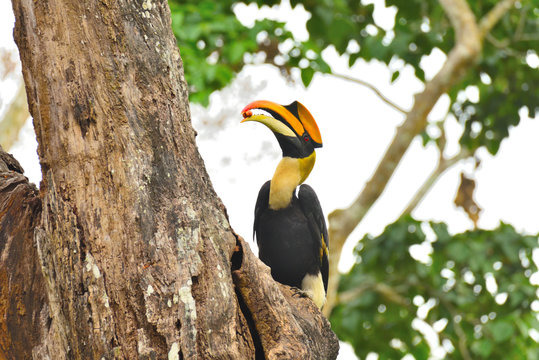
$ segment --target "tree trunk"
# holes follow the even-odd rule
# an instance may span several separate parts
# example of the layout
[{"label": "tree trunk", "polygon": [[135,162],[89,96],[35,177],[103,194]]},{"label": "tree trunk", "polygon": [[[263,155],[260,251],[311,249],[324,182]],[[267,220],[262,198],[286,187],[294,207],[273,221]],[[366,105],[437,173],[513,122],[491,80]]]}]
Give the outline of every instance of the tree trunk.
[{"label": "tree trunk", "polygon": [[32,349],[27,345],[47,335],[42,331],[47,328],[49,314],[43,277],[37,256],[37,252],[33,244],[33,229],[40,216],[41,206],[37,190],[33,184],[29,184],[26,178],[22,174],[22,169],[16,160],[3,152],[0,145],[0,359],[7,359],[16,357],[22,359],[28,359],[32,357]]},{"label": "tree trunk", "polygon": [[[19,48],[30,110],[34,120],[43,179],[38,199],[25,180],[21,183],[27,193],[15,194],[11,184],[0,188],[0,218],[1,222],[0,309],[6,314],[0,321],[0,358],[28,358],[30,353],[35,359],[156,359],[168,359],[336,358],[338,343],[327,322],[308,299],[294,297],[288,289],[274,282],[263,264],[253,257],[247,245],[231,230],[223,204],[215,194],[195,144],[195,133],[191,126],[187,92],[180,55],[170,28],[170,12],[166,1],[86,1],[78,2],[13,0],[16,19],[15,38]],[[6,290],[25,284],[32,320],[19,318],[20,330],[14,332],[13,323],[5,320],[17,317],[13,298]],[[25,257],[13,257],[4,244],[25,249]],[[32,207],[8,200],[17,194]],[[19,216],[24,222],[17,221],[13,229],[3,227]],[[33,287],[21,281],[31,276],[35,279]],[[17,277],[23,266],[28,271]],[[269,312],[280,316],[260,316]]]}]

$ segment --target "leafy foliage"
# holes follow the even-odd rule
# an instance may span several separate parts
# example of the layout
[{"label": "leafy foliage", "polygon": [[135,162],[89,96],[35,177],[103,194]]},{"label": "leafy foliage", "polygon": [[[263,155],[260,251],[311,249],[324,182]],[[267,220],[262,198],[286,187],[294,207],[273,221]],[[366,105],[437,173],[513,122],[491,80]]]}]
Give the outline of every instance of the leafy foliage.
[{"label": "leafy foliage", "polygon": [[171,0],[169,3],[172,15],[172,28],[177,39],[184,65],[186,80],[190,87],[191,101],[207,104],[210,93],[227,85],[244,65],[244,53],[254,51],[257,46],[256,37],[257,33],[280,25],[265,26],[259,22],[253,29],[246,29],[235,16],[232,10],[232,1],[215,2],[211,1],[191,1]]},{"label": "leafy foliage", "polygon": [[316,71],[328,72],[329,68],[320,55],[320,49],[315,48],[310,41],[300,42],[296,41],[291,33],[285,29],[284,23],[267,19],[256,21],[253,27],[245,27],[236,17],[233,10],[236,1],[184,0],[169,0],[172,16],[172,27],[178,42],[184,64],[186,80],[190,87],[190,101],[208,105],[209,96],[213,91],[218,90],[229,84],[237,73],[247,64],[254,64],[262,61],[279,67],[285,76],[289,76],[292,68],[302,68],[301,77],[307,87]]},{"label": "leafy foliage", "polygon": [[[503,224],[494,231],[478,230],[450,236],[444,224],[402,218],[390,226],[378,237],[365,237],[356,248],[357,261],[350,272],[342,277],[339,291],[341,302],[333,311],[331,321],[340,338],[350,342],[359,356],[364,357],[371,351],[379,354],[381,359],[398,358],[410,353],[417,359],[427,359],[433,350],[420,329],[420,324],[428,324],[436,330],[449,359],[506,358],[522,358],[537,359],[537,343],[527,335],[530,329],[539,329],[537,315],[530,308],[538,287],[530,284],[529,278],[537,269],[531,258],[532,249],[537,246],[537,236],[521,236],[511,226]],[[392,73],[391,82],[397,81],[405,66],[411,67],[419,80],[427,82],[423,60],[436,49],[448,55],[454,45],[454,32],[438,0],[386,0],[386,5],[395,11],[394,25],[390,29],[375,21],[375,6],[356,0],[289,0],[292,7],[301,6],[311,15],[306,25],[309,35],[307,40],[297,40],[280,22],[264,19],[246,27],[235,17],[234,8],[238,4],[255,4],[259,7],[279,5],[281,0],[212,1],[208,0],[170,0],[173,29],[179,44],[192,101],[207,104],[210,93],[227,85],[245,65],[265,62],[277,66],[288,79],[293,70],[299,71],[303,85],[308,86],[316,73],[332,74],[333,70],[321,55],[324,50],[332,48],[347,59],[350,67],[362,61],[378,61],[386,64]],[[465,127],[459,143],[473,152],[483,146],[494,155],[511,128],[519,123],[519,112],[524,107],[533,118],[539,106],[539,72],[536,65],[539,16],[537,0],[518,2],[485,37],[480,60],[460,83],[448,91],[450,102],[449,112]],[[478,22],[497,4],[499,0],[467,1]],[[417,261],[412,254],[419,247],[433,249],[428,262]],[[424,142],[445,142],[445,138],[433,138],[426,131],[423,135]]]},{"label": "leafy foliage", "polygon": [[[518,111],[523,107],[527,108],[530,117],[534,118],[539,107],[539,70],[530,66],[527,61],[528,57],[536,57],[539,40],[536,35],[539,31],[539,11],[535,0],[535,7],[532,2],[519,3],[519,8],[506,14],[499,25],[494,28],[487,36],[483,48],[483,55],[476,67],[477,71],[471,72],[458,89],[453,89],[450,93],[453,102],[452,111],[465,126],[465,131],[460,142],[472,150],[484,145],[490,153],[495,154],[498,150],[501,140],[508,136],[509,127],[518,125],[519,121]],[[479,102],[458,96],[458,91],[468,86],[476,86],[479,91]],[[496,2],[469,2],[477,17],[493,7]]]},{"label": "leafy foliage", "polygon": [[[396,359],[410,353],[417,359],[427,359],[432,350],[417,325],[417,317],[439,331],[438,335],[449,359],[527,358],[537,359],[537,344],[529,335],[530,329],[539,329],[538,313],[531,310],[531,303],[536,299],[537,285],[530,284],[530,276],[538,270],[531,257],[533,249],[538,247],[538,237],[520,235],[510,225],[504,224],[492,231],[477,230],[451,236],[443,223],[420,222],[409,217],[404,217],[389,226],[377,237],[366,236],[355,248],[356,261],[349,273],[341,277],[339,292],[342,301],[331,314],[331,322],[340,339],[351,342],[358,356],[364,358],[370,352],[378,353],[381,359]],[[413,254],[420,248],[433,250],[427,262],[418,261]],[[425,232],[431,233],[433,238],[425,236]]]},{"label": "leafy foliage", "polygon": [[[501,22],[487,36],[483,46],[482,56],[474,71],[470,72],[466,78],[449,92],[451,102],[450,111],[465,127],[460,143],[472,150],[484,145],[493,155],[498,151],[501,141],[508,136],[509,127],[519,124],[519,109],[526,106],[530,117],[534,117],[539,106],[539,70],[528,65],[527,58],[537,56],[536,50],[539,40],[536,35],[539,31],[539,12],[537,7],[527,2],[517,3],[517,9],[508,12]],[[386,0],[386,5],[396,9],[395,21],[393,29],[385,30],[377,25],[373,18],[374,6],[351,0],[334,1],[292,1],[293,5],[302,3],[312,16],[307,25],[311,41],[321,49],[333,46],[339,54],[348,56],[350,67],[360,60],[377,60],[387,64],[392,72],[392,82],[398,78],[402,69],[407,65],[413,68],[418,79],[426,81],[422,62],[423,58],[437,48],[447,55],[454,45],[454,32],[439,2],[435,0]],[[477,19],[481,19],[497,4],[497,0],[470,1],[469,4]],[[479,93],[479,101],[467,97],[462,91],[469,86],[476,87]],[[349,46],[350,43],[358,43],[359,49]]]},{"label": "leafy foliage", "polygon": [[[245,65],[262,61],[278,66],[287,77],[292,69],[299,69],[304,86],[309,85],[315,73],[331,73],[332,69],[322,58],[322,50],[332,47],[341,55],[348,57],[350,67],[360,60],[366,61],[377,60],[388,65],[392,73],[391,81],[398,79],[403,68],[408,65],[413,68],[418,79],[426,82],[422,59],[437,48],[447,55],[454,44],[454,32],[438,1],[434,0],[387,0],[386,5],[397,10],[393,29],[384,29],[373,20],[374,5],[354,0],[322,1],[290,0],[292,6],[301,6],[312,15],[306,24],[310,39],[298,42],[282,23],[266,19],[255,23],[252,27],[245,26],[236,18],[233,9],[237,2],[228,0],[216,2],[208,0],[170,0],[174,32],[177,37],[185,67],[187,81],[190,86],[191,100],[207,105],[210,92],[226,86]],[[539,71],[527,64],[527,58],[537,56],[536,52],[539,29],[539,12],[532,2],[517,2],[517,8],[510,11],[487,37],[483,47],[483,55],[476,67],[458,86],[450,90],[451,112],[466,128],[459,142],[471,150],[484,146],[494,155],[511,127],[519,123],[518,111],[524,106],[533,118],[539,105]],[[481,19],[499,1],[487,0],[468,2],[477,19]],[[470,86],[479,90],[479,101],[468,98],[463,90]],[[278,5],[281,1],[242,1],[243,4]],[[425,140],[434,140],[424,133]]]}]

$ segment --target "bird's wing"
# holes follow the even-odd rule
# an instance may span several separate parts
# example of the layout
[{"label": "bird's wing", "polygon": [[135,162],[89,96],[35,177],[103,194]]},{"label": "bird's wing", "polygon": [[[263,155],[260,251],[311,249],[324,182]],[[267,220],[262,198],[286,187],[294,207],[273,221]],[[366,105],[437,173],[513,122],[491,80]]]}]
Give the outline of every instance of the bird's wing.
[{"label": "bird's wing", "polygon": [[313,189],[308,184],[304,184],[299,187],[298,197],[301,207],[308,220],[310,229],[313,237],[317,239],[316,244],[317,248],[316,250],[320,255],[320,267],[325,289],[327,292],[329,265],[329,239],[325,219],[317,196]]},{"label": "bird's wing", "polygon": [[253,230],[253,238],[254,238],[259,220],[261,215],[264,210],[268,208],[269,200],[270,185],[271,181],[269,180],[263,184],[259,192],[255,207],[254,221]]}]

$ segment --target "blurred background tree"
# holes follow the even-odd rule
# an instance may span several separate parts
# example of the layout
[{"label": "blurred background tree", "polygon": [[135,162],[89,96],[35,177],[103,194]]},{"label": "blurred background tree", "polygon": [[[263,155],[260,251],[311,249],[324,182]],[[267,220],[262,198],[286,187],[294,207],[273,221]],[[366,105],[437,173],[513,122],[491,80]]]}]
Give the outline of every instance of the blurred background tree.
[{"label": "blurred background tree", "polygon": [[[224,86],[247,64],[272,63],[287,79],[296,70],[306,88],[317,72],[339,77],[370,88],[386,103],[406,117],[374,174],[351,207],[330,213],[332,279],[339,284],[337,295],[331,293],[326,311],[338,336],[352,345],[357,355],[364,358],[371,352],[382,358],[400,358],[407,354],[423,360],[432,356],[461,359],[492,358],[537,358],[538,323],[537,278],[530,284],[530,277],[538,271],[531,254],[538,245],[537,237],[518,234],[510,225],[503,224],[495,230],[475,230],[451,236],[443,223],[421,222],[408,216],[444,171],[463,159],[472,157],[480,147],[495,155],[511,126],[518,126],[521,110],[534,119],[539,103],[537,57],[539,26],[538,1],[419,1],[387,0],[385,4],[396,12],[392,28],[382,27],[374,18],[375,5],[357,1],[291,1],[289,5],[302,7],[311,15],[306,24],[309,39],[297,40],[282,22],[264,19],[249,26],[243,25],[234,14],[238,2],[172,1],[173,25],[185,64],[192,100],[207,105],[210,93]],[[406,208],[403,216],[377,237],[365,236],[355,248],[356,262],[348,273],[340,277],[336,269],[344,242],[379,197],[414,136],[421,136],[424,144],[434,143],[439,149],[438,166]],[[416,95],[412,109],[404,109],[379,91],[377,87],[358,78],[338,73],[324,60],[323,51],[331,47],[352,66],[359,61],[380,61],[390,69],[392,83],[397,80],[406,66],[411,66],[417,78],[425,84],[424,91]],[[481,209],[473,200],[475,181],[463,175],[455,201],[476,225]],[[444,123],[448,117],[455,117],[463,128],[459,141],[461,151],[449,158],[445,153],[446,139]],[[446,61],[436,76],[426,80],[423,59],[435,50],[445,53]],[[432,121],[426,116],[443,93],[450,96],[446,117]],[[281,1],[251,1],[242,4],[277,6]]]},{"label": "blurred background tree", "polygon": [[17,82],[15,95],[9,104],[4,104],[2,100],[3,96],[0,95],[0,109],[6,108],[1,114],[0,121],[0,144],[3,148],[8,149],[14,144],[17,139],[20,130],[29,116],[25,90],[20,71],[17,65],[18,61],[14,52],[4,48],[0,48],[0,83],[11,81]]},{"label": "blurred background tree", "polygon": [[[537,359],[539,342],[537,258],[538,236],[518,233],[511,225],[503,224],[492,231],[476,228],[481,209],[474,199],[475,181],[463,175],[455,200],[473,222],[475,229],[451,235],[444,223],[416,220],[410,216],[429,190],[449,167],[471,158],[479,166],[478,149],[485,149],[494,156],[512,127],[518,125],[523,113],[534,119],[539,103],[539,60],[536,50],[539,46],[539,1],[390,0],[374,2],[351,0],[323,1],[249,1],[169,0],[173,27],[180,49],[192,102],[206,106],[211,103],[211,93],[230,85],[243,68],[252,65],[269,64],[277,68],[288,82],[301,82],[307,88],[316,74],[342,79],[369,89],[404,119],[365,187],[350,190],[351,205],[329,214],[331,246],[331,280],[326,311],[338,336],[352,345],[357,356],[365,358],[374,353],[384,360],[412,356],[417,359],[438,358],[472,359],[485,358]],[[438,164],[407,205],[401,217],[377,236],[366,235],[359,241],[350,236],[383,192],[413,139],[420,137],[424,145],[438,147]],[[343,72],[323,55],[329,50],[346,60],[350,68],[362,62],[380,62],[389,68],[391,84],[396,83],[408,67],[424,87],[417,94],[403,93],[393,99],[379,90],[387,84],[372,83]],[[301,8],[308,14],[306,38],[299,38],[281,21],[262,15],[284,7]],[[242,83],[232,106],[233,112],[220,116],[236,118],[239,110],[257,91],[252,84]],[[456,119],[461,126],[458,151],[448,156],[446,126],[448,119]],[[355,263],[346,274],[339,274],[337,267],[346,240],[355,243]],[[427,76],[426,57],[441,53],[446,60],[433,76]],[[446,96],[449,103],[444,117],[428,117],[441,96]],[[393,18],[389,26],[380,22],[375,15],[377,8],[390,8]],[[240,20],[239,10],[248,8],[258,15],[253,21]],[[400,106],[401,98],[411,98],[411,107]]]}]

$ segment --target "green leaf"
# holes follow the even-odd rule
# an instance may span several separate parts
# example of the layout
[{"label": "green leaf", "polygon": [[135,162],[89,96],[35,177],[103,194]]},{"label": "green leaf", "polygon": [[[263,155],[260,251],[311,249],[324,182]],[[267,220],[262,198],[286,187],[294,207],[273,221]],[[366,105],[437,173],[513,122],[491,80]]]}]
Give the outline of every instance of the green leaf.
[{"label": "green leaf", "polygon": [[301,78],[303,83],[305,87],[308,87],[312,80],[314,75],[314,70],[310,67],[306,67],[308,68],[301,69]]},{"label": "green leaf", "polygon": [[245,52],[245,47],[243,42],[236,41],[229,48],[228,55],[229,53],[229,59],[231,63],[236,63],[241,61]]},{"label": "green leaf", "polygon": [[[441,319],[447,319],[448,323],[439,336],[448,339],[454,344],[464,338],[474,359],[486,359],[517,358],[532,348],[536,350],[537,344],[528,335],[528,329],[538,327],[535,314],[529,306],[536,299],[537,285],[532,285],[524,274],[525,270],[536,272],[538,267],[532,261],[524,268],[518,255],[523,253],[531,258],[532,249],[537,246],[536,237],[531,242],[529,236],[518,234],[512,226],[505,224],[494,230],[477,230],[451,235],[443,223],[421,223],[408,216],[399,219],[385,228],[382,234],[376,236],[366,235],[353,251],[359,258],[349,272],[340,278],[339,295],[357,293],[357,297],[339,305],[330,318],[333,328],[341,340],[349,341],[360,358],[365,358],[369,352],[376,352],[381,359],[401,358],[408,353],[419,359],[427,359],[432,356],[432,350],[411,325],[417,314],[415,310],[430,299],[435,300],[435,306],[430,309],[424,320],[431,325]],[[419,263],[407,255],[410,245],[427,241],[422,231],[427,224],[434,232],[432,262],[428,264]],[[491,294],[485,290],[485,273],[494,276],[500,292],[507,292],[509,297],[504,304],[498,305]],[[461,359],[460,349],[457,345],[450,358]],[[397,349],[391,347],[392,339],[399,339],[403,345]],[[504,265],[494,271],[494,264],[501,259]],[[507,256],[507,251],[517,254],[516,258]],[[482,291],[477,291],[476,285],[482,285]],[[457,334],[456,323],[461,327]]]},{"label": "green leaf", "polygon": [[410,348],[410,353],[413,355],[416,360],[426,360],[430,358],[430,349],[429,347],[426,343],[422,342]]},{"label": "green leaf", "polygon": [[420,134],[422,141],[422,145],[425,146],[430,142],[433,140],[428,134],[426,131],[422,131]]},{"label": "green leaf", "polygon": [[514,332],[514,327],[510,322],[504,321],[499,320],[488,324],[488,328],[489,328],[492,334],[493,339],[497,342],[501,342],[505,341],[509,339],[513,336]]},{"label": "green leaf", "polygon": [[391,78],[391,83],[393,83],[397,80],[400,75],[400,72],[401,71],[397,70],[393,72]]},{"label": "green leaf", "polygon": [[476,341],[473,343],[471,348],[474,353],[484,358],[488,358],[492,352],[494,346],[492,342],[490,340],[486,339],[483,339]]},{"label": "green leaf", "polygon": [[361,58],[359,53],[353,53],[349,55],[349,57],[348,66],[350,67],[354,66],[357,60]]},{"label": "green leaf", "polygon": [[453,241],[453,242],[449,244],[447,249],[448,253],[450,259],[453,259],[458,262],[465,262],[468,258],[470,254],[467,247],[462,243]]}]

